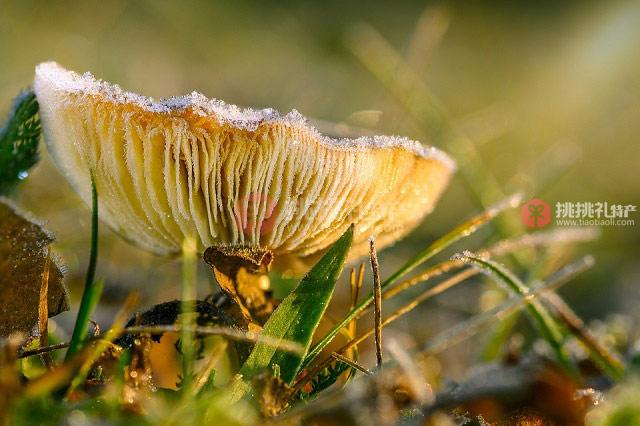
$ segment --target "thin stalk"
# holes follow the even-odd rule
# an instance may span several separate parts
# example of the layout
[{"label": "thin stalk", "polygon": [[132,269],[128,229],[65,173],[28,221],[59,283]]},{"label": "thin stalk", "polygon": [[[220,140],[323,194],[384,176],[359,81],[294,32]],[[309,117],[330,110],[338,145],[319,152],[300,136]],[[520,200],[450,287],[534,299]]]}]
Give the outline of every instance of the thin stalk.
[{"label": "thin stalk", "polygon": [[356,361],[349,358],[339,353],[334,352],[331,355],[333,358],[348,365],[353,368],[365,374],[366,375],[371,375],[372,373],[367,369],[363,366],[357,363]]},{"label": "thin stalk", "polygon": [[87,324],[98,302],[102,292],[102,283],[96,283],[95,276],[98,253],[98,230],[99,226],[98,217],[98,196],[95,178],[93,171],[91,171],[92,214],[91,231],[91,245],[89,262],[86,275],[85,284],[81,301],[73,331],[70,345],[65,357],[65,361],[71,359],[81,348],[87,337]]},{"label": "thin stalk", "polygon": [[[253,343],[258,341],[276,347],[281,350],[297,354],[303,354],[303,348],[296,342],[264,336],[254,332],[246,332],[229,327],[207,326],[196,326],[190,327],[190,331],[197,336],[220,336],[230,340]],[[116,338],[129,334],[138,334],[147,333],[156,335],[169,332],[176,333],[180,333],[183,328],[179,325],[153,325],[149,326],[134,326],[123,328],[121,330]],[[17,358],[23,358],[65,348],[69,346],[69,341],[60,343],[41,348],[37,348],[23,351],[18,354]],[[101,334],[89,337],[89,342],[106,338],[106,332]]]},{"label": "thin stalk", "polygon": [[373,275],[374,301],[374,325],[377,368],[381,368],[382,364],[382,315],[381,311],[382,307],[381,287],[380,282],[379,265],[374,240],[370,239],[370,259]]},{"label": "thin stalk", "polygon": [[194,360],[194,337],[193,328],[197,315],[194,311],[196,297],[197,275],[197,267],[196,244],[194,238],[188,237],[183,241],[182,256],[182,292],[181,317],[181,329],[180,336],[182,359],[182,389],[189,391],[192,385],[192,376]]}]

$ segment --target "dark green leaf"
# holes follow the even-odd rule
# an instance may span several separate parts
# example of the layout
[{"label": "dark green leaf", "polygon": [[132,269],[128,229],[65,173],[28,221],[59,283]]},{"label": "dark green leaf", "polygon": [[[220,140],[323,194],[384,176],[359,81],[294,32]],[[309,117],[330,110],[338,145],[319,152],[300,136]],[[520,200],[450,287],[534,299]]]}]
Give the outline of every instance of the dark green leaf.
[{"label": "dark green leaf", "polygon": [[0,194],[6,194],[21,180],[26,176],[26,172],[38,162],[38,143],[41,130],[40,121],[38,115],[38,104],[33,90],[27,90],[18,95],[14,101],[6,123],[0,130]]},{"label": "dark green leaf", "polygon": [[312,269],[308,272],[291,294],[284,299],[265,324],[263,335],[283,340],[299,343],[304,349],[305,354],[294,354],[288,351],[280,350],[271,343],[262,343],[258,342],[240,372],[246,378],[250,378],[260,371],[270,367],[278,366],[281,373],[281,378],[289,384],[299,372],[304,356],[308,350],[314,333],[324,313],[333,293],[336,281],[342,271],[344,263],[352,242],[353,228],[349,228]]}]

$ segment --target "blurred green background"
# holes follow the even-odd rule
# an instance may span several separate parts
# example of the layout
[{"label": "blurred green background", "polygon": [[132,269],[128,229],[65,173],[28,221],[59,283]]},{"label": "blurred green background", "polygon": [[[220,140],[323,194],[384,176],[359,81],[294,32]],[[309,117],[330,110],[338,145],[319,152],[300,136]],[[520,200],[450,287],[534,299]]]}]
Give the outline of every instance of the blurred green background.
[{"label": "blurred green background", "polygon": [[[5,114],[12,98],[32,81],[35,64],[53,59],[67,68],[96,75],[132,91],[160,98],[197,91],[235,104],[260,108],[298,109],[325,132],[340,136],[373,133],[402,134],[450,151],[450,143],[431,122],[424,95],[430,93],[446,113],[447,124],[468,137],[475,148],[479,163],[505,193],[521,189],[554,204],[558,201],[588,201],[638,205],[640,197],[640,4],[636,1],[576,2],[462,2],[228,1],[99,1],[61,2],[0,0],[0,111]],[[602,238],[575,250],[594,254],[598,265],[562,290],[572,306],[587,319],[606,319],[619,312],[632,325],[640,319],[639,213],[632,213],[636,226],[602,228]],[[42,219],[57,237],[56,250],[64,260],[74,299],[78,299],[88,256],[90,214],[50,162],[43,147],[42,160],[15,195],[16,202]],[[151,256],[127,244],[102,227],[98,275],[106,278],[106,291],[100,319],[108,323],[111,311],[132,288],[141,289],[147,306],[179,295],[179,261]],[[410,236],[381,254],[383,274],[471,215],[482,210],[477,193],[488,203],[499,199],[484,180],[463,180],[459,172],[432,215]],[[420,340],[478,311],[484,286],[468,283],[436,299],[394,326],[394,331]],[[478,248],[482,242],[500,239],[497,228],[488,228],[456,248]],[[203,266],[200,276],[204,296],[212,279]],[[58,322],[68,326],[74,315],[66,313]],[[467,159],[459,158],[461,171],[467,170]],[[334,310],[336,316],[345,309],[344,303]],[[347,294],[345,280],[339,294]],[[516,211],[511,222],[518,224]]]}]

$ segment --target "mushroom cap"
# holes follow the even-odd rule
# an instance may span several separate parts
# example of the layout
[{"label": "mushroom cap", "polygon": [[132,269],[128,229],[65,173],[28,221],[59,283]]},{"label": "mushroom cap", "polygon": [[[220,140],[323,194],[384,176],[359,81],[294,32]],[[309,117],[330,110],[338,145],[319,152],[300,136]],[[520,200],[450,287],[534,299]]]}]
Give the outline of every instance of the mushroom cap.
[{"label": "mushroom cap", "polygon": [[321,135],[296,109],[283,116],[273,109],[243,109],[196,93],[158,101],[124,91],[120,87],[96,79],[89,73],[81,75],[50,62],[37,65],[34,85],[46,142],[56,164],[85,202],[91,202],[90,174],[93,170],[99,196],[99,217],[130,241],[157,254],[178,253],[186,236],[195,237],[200,251],[212,245],[242,245],[267,248],[277,255],[305,258],[320,252],[334,242],[352,222],[356,225],[351,258],[366,253],[368,237],[376,237],[379,247],[389,244],[409,232],[432,210],[455,168],[454,162],[442,151],[405,138],[382,136],[336,139]]}]

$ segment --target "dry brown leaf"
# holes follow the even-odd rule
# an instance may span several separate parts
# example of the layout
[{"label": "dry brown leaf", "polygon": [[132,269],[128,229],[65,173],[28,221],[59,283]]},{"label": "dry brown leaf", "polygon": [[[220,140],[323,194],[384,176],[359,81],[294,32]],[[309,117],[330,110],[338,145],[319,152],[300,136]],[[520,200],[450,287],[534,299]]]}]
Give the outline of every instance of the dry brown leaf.
[{"label": "dry brown leaf", "polygon": [[[39,318],[40,294],[49,252],[48,247],[54,239],[51,234],[26,215],[15,208],[8,200],[0,198],[0,301],[0,337],[6,337],[13,333],[20,332],[32,335]],[[68,292],[62,282],[63,274],[59,263],[53,258],[50,264],[48,283],[48,317],[52,317],[69,309]]]},{"label": "dry brown leaf", "polygon": [[274,301],[271,296],[268,272],[273,258],[272,253],[267,250],[249,247],[235,248],[237,247],[215,246],[207,249],[204,254],[204,259],[212,268],[216,279],[219,285],[229,298],[235,302],[245,320],[250,324],[255,322],[262,326],[274,309]]}]

